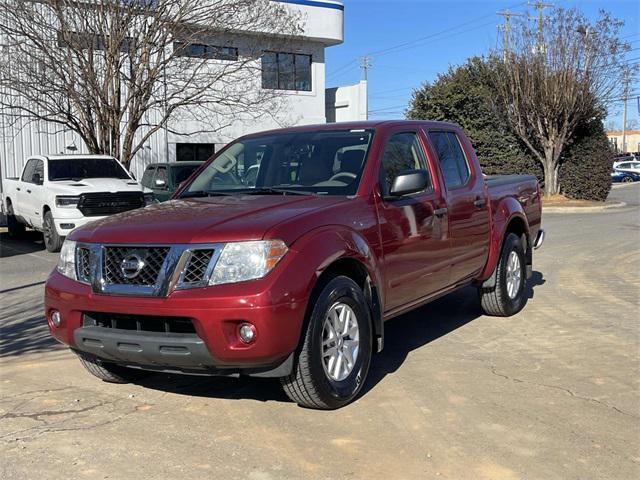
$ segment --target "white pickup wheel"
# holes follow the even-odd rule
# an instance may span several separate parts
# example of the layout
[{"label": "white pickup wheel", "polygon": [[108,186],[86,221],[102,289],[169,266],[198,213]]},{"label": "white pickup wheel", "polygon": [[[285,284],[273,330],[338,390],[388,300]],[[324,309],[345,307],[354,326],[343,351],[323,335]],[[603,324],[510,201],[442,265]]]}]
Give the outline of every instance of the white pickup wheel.
[{"label": "white pickup wheel", "polygon": [[505,239],[496,268],[495,286],[488,288],[479,287],[479,293],[481,306],[485,314],[493,316],[510,316],[520,311],[526,303],[526,265],[525,254],[521,241],[517,235],[510,233]]},{"label": "white pickup wheel", "polygon": [[45,214],[43,224],[43,233],[45,246],[48,252],[59,252],[62,246],[65,237],[61,237],[58,233],[55,224],[51,211],[47,211]]}]

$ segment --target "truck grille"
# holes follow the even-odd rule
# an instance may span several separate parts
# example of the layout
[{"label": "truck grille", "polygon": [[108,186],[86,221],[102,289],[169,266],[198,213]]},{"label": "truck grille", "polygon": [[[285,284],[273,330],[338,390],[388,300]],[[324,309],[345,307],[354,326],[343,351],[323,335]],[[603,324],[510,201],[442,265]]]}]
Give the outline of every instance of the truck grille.
[{"label": "truck grille", "polygon": [[213,249],[192,250],[182,280],[181,284],[199,284],[207,281],[206,275],[209,265],[214,253]]},{"label": "truck grille", "polygon": [[142,192],[118,192],[114,193],[106,192],[98,193],[85,193],[81,195],[78,204],[78,208],[84,216],[90,217],[97,216],[104,216],[131,210],[145,206],[144,196]]},{"label": "truck grille", "polygon": [[[135,285],[152,286],[156,284],[159,275],[164,262],[170,250],[170,247],[151,247],[145,248],[113,246],[104,247],[103,260],[103,274],[106,284]],[[141,261],[141,267],[136,274],[134,269],[130,269],[128,273],[123,266],[126,260],[134,261]]]},{"label": "truck grille", "polygon": [[83,282],[90,283],[91,281],[91,271],[90,256],[90,252],[89,248],[83,247],[78,247],[76,253],[77,258],[76,261],[76,268],[78,280]]},{"label": "truck grille", "polygon": [[186,317],[170,317],[108,313],[96,312],[83,312],[82,322],[84,327],[91,326],[124,330],[147,332],[186,333],[196,334],[195,328],[191,320]]},{"label": "truck grille", "polygon": [[212,270],[225,244],[217,243],[208,244],[140,245],[109,245],[78,242],[75,253],[76,273],[78,281],[91,285],[94,292],[102,294],[165,297],[176,290],[206,287]]}]

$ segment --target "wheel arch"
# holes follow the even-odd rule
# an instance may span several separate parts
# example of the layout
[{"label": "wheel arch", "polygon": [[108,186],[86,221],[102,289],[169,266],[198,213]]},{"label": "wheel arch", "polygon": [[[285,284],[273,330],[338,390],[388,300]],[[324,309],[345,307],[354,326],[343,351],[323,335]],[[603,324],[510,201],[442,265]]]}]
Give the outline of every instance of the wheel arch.
[{"label": "wheel arch", "polygon": [[531,270],[532,260],[532,252],[529,225],[524,211],[521,205],[513,197],[509,197],[504,200],[496,211],[492,220],[492,227],[489,251],[485,267],[478,279],[484,288],[494,287],[495,283],[495,274],[500,254],[502,250],[504,242],[508,234],[513,233],[517,235],[521,240],[525,253],[527,268],[527,275],[529,276]]},{"label": "wheel arch", "polygon": [[375,258],[367,241],[356,231],[343,227],[336,226],[323,228],[309,233],[292,247],[314,264],[312,277],[307,288],[309,295],[309,301],[307,307],[307,317],[315,297],[326,283],[327,279],[340,275],[350,278],[362,289],[368,304],[371,318],[374,347],[374,351],[382,351],[384,334],[382,310],[383,300],[380,289],[380,272]]}]

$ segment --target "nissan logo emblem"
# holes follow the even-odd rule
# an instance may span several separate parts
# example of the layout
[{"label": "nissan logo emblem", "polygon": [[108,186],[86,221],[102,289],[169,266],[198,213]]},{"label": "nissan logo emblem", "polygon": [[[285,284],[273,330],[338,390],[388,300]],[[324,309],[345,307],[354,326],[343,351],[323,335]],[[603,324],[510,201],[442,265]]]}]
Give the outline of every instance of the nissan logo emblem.
[{"label": "nissan logo emblem", "polygon": [[120,265],[120,269],[124,277],[128,279],[132,279],[138,276],[144,267],[145,263],[143,259],[138,255],[136,254],[128,254],[122,261]]}]

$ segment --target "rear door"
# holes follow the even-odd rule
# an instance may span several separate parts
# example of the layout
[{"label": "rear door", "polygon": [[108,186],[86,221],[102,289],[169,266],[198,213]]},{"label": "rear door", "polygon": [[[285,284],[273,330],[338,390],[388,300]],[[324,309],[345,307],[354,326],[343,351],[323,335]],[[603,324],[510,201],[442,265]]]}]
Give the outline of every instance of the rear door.
[{"label": "rear door", "polygon": [[475,170],[474,166],[478,165],[477,159],[469,157],[474,154],[472,148],[455,130],[429,130],[428,135],[433,151],[437,156],[442,178],[444,182],[451,247],[450,255],[451,267],[451,283],[455,284],[472,278],[480,272],[484,266],[487,258],[489,245],[490,222],[486,190],[481,172]]},{"label": "rear door", "polygon": [[[394,129],[389,132],[382,155],[380,171],[378,213],[384,260],[384,268],[386,288],[385,310],[389,311],[415,301],[431,294],[447,286],[449,282],[449,241],[447,235],[447,217],[439,216],[437,212],[444,204],[441,190],[433,173],[433,167],[428,163],[424,148],[424,137],[418,130],[406,129]],[[389,191],[397,174],[409,169],[423,169],[430,173],[430,182],[424,191],[397,198],[389,196]]]}]

